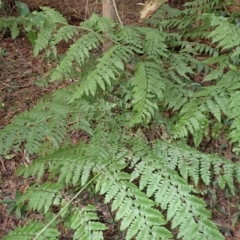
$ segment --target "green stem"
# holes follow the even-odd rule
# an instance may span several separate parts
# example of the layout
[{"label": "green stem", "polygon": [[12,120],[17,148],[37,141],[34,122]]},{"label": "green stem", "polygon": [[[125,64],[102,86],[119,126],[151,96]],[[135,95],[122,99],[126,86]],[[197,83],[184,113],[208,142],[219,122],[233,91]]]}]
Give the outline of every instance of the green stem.
[{"label": "green stem", "polygon": [[100,173],[98,174],[87,183],[84,187],[80,189],[74,197],[67,203],[65,207],[63,207],[61,211],[45,226],[33,239],[34,240],[35,240],[50,226],[62,213],[80,194],[85,188],[97,178],[99,177]]}]

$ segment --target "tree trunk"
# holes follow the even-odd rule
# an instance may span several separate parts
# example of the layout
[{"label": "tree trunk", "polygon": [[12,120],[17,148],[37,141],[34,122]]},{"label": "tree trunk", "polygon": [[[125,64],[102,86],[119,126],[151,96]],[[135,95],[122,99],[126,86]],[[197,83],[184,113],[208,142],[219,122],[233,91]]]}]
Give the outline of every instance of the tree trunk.
[{"label": "tree trunk", "polygon": [[[114,3],[113,1],[115,0],[102,0],[102,14],[103,16],[108,18],[112,20],[113,22],[115,19],[115,12],[114,7]],[[105,35],[105,41],[103,45],[103,53],[110,49],[113,45],[113,42],[109,39],[108,38],[108,34],[106,30]]]},{"label": "tree trunk", "polygon": [[113,1],[115,0],[102,0],[102,15],[105,17],[107,17],[113,21],[115,20],[115,14],[114,5]]}]

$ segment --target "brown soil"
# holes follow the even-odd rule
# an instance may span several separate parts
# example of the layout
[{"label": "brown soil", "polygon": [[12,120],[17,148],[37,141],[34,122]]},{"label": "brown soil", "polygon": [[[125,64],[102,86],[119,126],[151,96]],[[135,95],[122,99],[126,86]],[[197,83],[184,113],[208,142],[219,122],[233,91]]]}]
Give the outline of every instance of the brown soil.
[{"label": "brown soil", "polygon": [[[0,68],[0,128],[11,122],[15,115],[24,111],[28,110],[36,103],[38,99],[46,94],[51,92],[59,86],[54,86],[46,88],[40,88],[34,84],[41,77],[52,67],[49,62],[47,65],[43,57],[34,58],[32,52],[32,46],[23,35],[14,40],[7,36],[0,35],[1,43],[0,50],[4,48],[5,56],[1,57]],[[213,218],[216,223],[225,234],[226,238],[234,240],[240,239],[240,225],[238,220],[234,226],[234,216],[240,211],[239,208],[240,197],[226,197],[228,195],[216,190],[210,189],[206,199],[213,214]],[[26,157],[24,153],[14,154],[11,159],[7,160],[0,156],[0,201],[4,199],[15,199],[15,195],[16,191],[23,192],[31,185],[34,179],[25,179],[17,177],[14,173],[17,168],[24,162]],[[8,205],[0,204],[0,239],[18,226],[22,226],[26,221],[27,217],[32,216],[37,220],[42,216],[30,212],[26,214],[26,218],[18,219],[14,213],[7,215],[8,209]],[[136,2],[142,1],[130,1],[124,0],[120,6],[120,16],[125,24],[138,24],[140,7],[136,6]],[[105,220],[111,220],[111,215],[107,205],[102,204],[100,199],[98,208],[99,214],[104,216]],[[94,11],[98,13],[101,12],[100,6],[91,5],[86,13],[87,16]],[[114,239],[115,233],[109,224],[109,229],[105,234],[105,239]],[[72,239],[71,232],[65,232],[62,227],[63,239]]]}]

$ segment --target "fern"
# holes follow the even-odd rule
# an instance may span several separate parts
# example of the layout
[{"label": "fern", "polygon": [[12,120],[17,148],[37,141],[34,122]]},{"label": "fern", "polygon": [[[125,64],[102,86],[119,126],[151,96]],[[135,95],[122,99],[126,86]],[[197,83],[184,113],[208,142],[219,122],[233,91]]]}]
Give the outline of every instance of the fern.
[{"label": "fern", "polygon": [[76,231],[74,235],[74,239],[100,239],[98,240],[104,239],[103,236],[102,231],[106,229],[105,225],[99,222],[99,218],[95,212],[97,210],[92,206],[90,205],[80,210],[76,209],[72,216],[71,217],[71,228],[75,230],[76,228]]},{"label": "fern", "polygon": [[[216,1],[195,0],[184,4],[184,10],[174,9],[165,4],[147,22],[146,27],[120,26],[107,19],[95,15],[78,26],[70,26],[62,15],[49,8],[43,7],[41,12],[30,15],[24,19],[12,18],[0,22],[1,29],[11,27],[12,37],[17,37],[20,23],[24,26],[26,31],[35,31],[34,53],[35,57],[42,52],[55,55],[56,61],[59,55],[57,45],[63,41],[72,43],[57,63],[57,67],[50,72],[48,82],[68,80],[73,74],[75,80],[42,99],[29,111],[16,116],[10,124],[0,131],[0,154],[4,157],[11,152],[26,151],[29,155],[37,154],[38,158],[31,163],[18,169],[17,174],[26,178],[35,176],[36,182],[16,201],[18,206],[26,205],[27,209],[41,213],[44,220],[40,222],[34,221],[9,233],[4,239],[47,239],[57,239],[60,235],[58,228],[59,221],[63,222],[66,229],[73,232],[73,239],[104,239],[106,227],[98,217],[94,205],[79,204],[77,200],[84,190],[94,189],[93,193],[101,195],[114,213],[124,239],[224,239],[217,227],[211,219],[211,214],[201,197],[203,193],[199,189],[199,184],[209,187],[216,181],[221,189],[229,188],[232,194],[235,194],[235,181],[240,182],[240,165],[215,154],[204,154],[185,144],[191,134],[196,148],[208,137],[216,138],[224,130],[238,153],[240,148],[239,86],[239,30],[229,18],[219,17],[218,7],[222,6]],[[71,135],[72,131],[80,131],[88,137],[84,142],[79,142],[76,146],[72,146]],[[115,45],[103,54],[98,53],[107,36]],[[161,140],[156,140],[151,131],[159,130],[161,125]]]},{"label": "fern", "polygon": [[67,78],[73,68],[73,61],[76,61],[79,65],[80,66],[84,63],[85,59],[89,57],[90,53],[89,53],[92,49],[97,47],[102,40],[102,36],[96,33],[88,33],[90,34],[84,36],[75,42],[75,44],[71,45],[66,55],[57,68],[53,71],[50,77],[51,81],[58,80],[60,80],[64,78]]},{"label": "fern", "polygon": [[[70,176],[74,181],[76,173],[83,179],[88,179],[92,175],[88,172],[100,173],[96,183],[96,191],[105,196],[105,202],[112,202],[112,211],[117,210],[116,220],[122,219],[121,230],[127,229],[126,239],[130,239],[135,236],[139,240],[144,236],[148,239],[156,239],[160,237],[167,238],[172,238],[172,234],[164,227],[171,219],[172,228],[180,227],[178,237],[185,236],[186,239],[203,238],[207,236],[213,239],[223,239],[215,226],[208,220],[211,216],[207,210],[204,201],[193,195],[198,192],[185,181],[190,177],[194,180],[196,185],[201,177],[206,184],[210,183],[211,169],[211,165],[214,165],[216,176],[219,180],[220,187],[224,187],[223,180],[233,188],[233,179],[234,171],[239,168],[232,163],[222,160],[220,168],[219,158],[202,154],[182,145],[176,146],[168,145],[164,142],[154,142],[154,153],[146,145],[147,143],[138,138],[131,139],[129,143],[138,143],[135,148],[131,151],[121,148],[116,149],[116,144],[105,143],[101,144],[102,153],[95,157],[95,161],[84,166],[85,158],[89,159],[89,154],[95,156],[99,153],[99,148],[96,144],[96,139],[93,138],[93,142],[88,145],[85,154],[82,150],[82,145],[54,155],[41,159],[35,161],[32,166],[38,166],[42,169],[42,162],[48,165],[51,161],[51,171],[57,174],[56,170],[60,169],[59,182],[67,187],[70,181],[63,181],[62,174],[64,171],[66,177]],[[50,202],[57,198],[57,202],[63,197],[56,195],[59,189],[58,185],[48,183],[39,188],[33,187],[25,194],[21,198],[21,202],[30,197],[31,201],[28,206],[33,209],[39,210],[44,207],[44,212],[49,211]],[[182,178],[175,172],[176,168],[182,168],[185,161],[185,168],[189,170],[185,175],[180,169]],[[18,173],[32,175],[32,168],[24,168]],[[168,211],[164,217],[156,208],[156,204],[160,204],[161,208]],[[123,170],[126,169],[127,164],[131,164],[131,167],[135,169],[130,175]],[[70,151],[78,152],[78,156],[75,161]],[[79,213],[74,214],[72,226],[76,225],[76,219]],[[140,179],[139,186],[133,183],[135,179]],[[172,157],[177,156],[175,163],[173,165]],[[86,177],[85,170],[78,172],[81,169],[88,168]],[[72,167],[66,167],[66,156],[68,156],[67,164]],[[85,185],[87,180],[83,180],[80,185]],[[43,195],[49,194],[52,195],[43,199]],[[127,163],[129,158],[137,160]],[[92,154],[93,146],[98,149]],[[106,229],[100,224],[97,228]],[[76,233],[83,231],[81,226]],[[99,138],[100,131],[95,137]],[[58,164],[63,164],[61,169]],[[224,173],[221,173],[221,169],[224,169]],[[75,181],[72,184],[80,184]],[[48,199],[46,203],[44,199]],[[154,201],[150,198],[153,197]]]},{"label": "fern", "polygon": [[46,214],[49,210],[50,207],[52,206],[55,199],[59,199],[60,197],[58,194],[58,190],[61,188],[56,184],[54,184],[49,182],[42,185],[41,186],[41,187],[32,185],[27,192],[23,195],[22,194],[21,202],[23,202],[28,199],[30,200],[28,203],[29,210],[30,209],[40,211],[41,211]]},{"label": "fern", "polygon": [[[164,238],[171,238],[172,234],[165,228],[161,226],[166,223],[161,213],[152,207],[155,205],[154,201],[150,200],[147,196],[138,190],[135,185],[128,183],[123,182],[129,180],[129,176],[127,174],[119,173],[115,176],[110,177],[104,180],[104,182],[112,181],[112,185],[104,184],[101,188],[100,192],[103,193],[107,192],[105,201],[108,202],[114,198],[113,205],[113,210],[118,209],[116,216],[116,220],[122,219],[120,230],[124,230],[128,228],[125,240],[126,239],[132,239],[135,235],[137,239],[142,239],[144,238],[149,239],[153,238],[154,239],[160,236]],[[122,201],[122,196],[124,196],[124,200]],[[125,185],[124,189],[120,189]]]},{"label": "fern", "polygon": [[239,46],[240,42],[238,41],[239,37],[239,31],[238,27],[233,25],[234,24],[229,23],[227,19],[219,17],[212,15],[211,18],[211,26],[217,27],[209,34],[209,37],[211,37],[213,43],[218,43],[218,47],[220,47],[223,49],[229,49]]},{"label": "fern", "polygon": [[[39,231],[44,227],[44,224],[40,222],[34,221],[32,222],[30,222],[27,226],[21,227],[16,228],[15,231],[12,232],[8,234],[9,235],[3,238],[6,240],[12,240],[18,238],[20,238],[26,240],[31,240],[36,234]],[[43,239],[41,240],[48,239],[58,239],[60,232],[53,228],[50,228],[46,230],[43,235],[42,235],[37,239]]]},{"label": "fern", "polygon": [[[101,58],[99,63],[96,68],[96,70],[91,72],[88,76],[86,80],[82,81],[82,83],[80,87],[75,90],[75,92],[70,100],[70,102],[72,102],[76,99],[81,98],[81,97],[84,93],[87,95],[92,94],[94,97],[98,86],[104,91],[105,91],[107,83],[110,87],[112,85],[111,82],[112,80],[116,80],[116,75],[117,75],[122,71],[124,70],[124,66],[123,61],[127,62],[127,61],[130,57],[132,54],[132,52],[130,48],[119,46],[115,46],[110,50]],[[109,64],[109,68],[104,70],[104,66],[108,64]]]},{"label": "fern", "polygon": [[[161,76],[158,75],[157,67],[158,66],[154,64],[140,63],[136,66],[136,73],[132,81],[133,87],[133,101],[132,101],[134,109],[133,110],[137,113],[130,124],[131,125],[138,123],[142,121],[142,119],[151,118],[154,114],[155,109],[157,109],[157,105],[153,101],[149,100],[157,96],[161,98],[163,94],[161,93],[164,89],[164,83],[161,82],[162,80]],[[149,81],[148,79],[151,79],[152,77],[153,81]]]}]

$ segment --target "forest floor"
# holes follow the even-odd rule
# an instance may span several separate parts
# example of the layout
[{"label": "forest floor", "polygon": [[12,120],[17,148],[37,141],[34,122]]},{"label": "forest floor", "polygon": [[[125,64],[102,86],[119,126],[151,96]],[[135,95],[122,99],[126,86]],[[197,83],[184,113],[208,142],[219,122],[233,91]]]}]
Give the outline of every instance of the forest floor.
[{"label": "forest floor", "polygon": [[[46,62],[44,57],[33,58],[32,46],[23,34],[13,41],[9,35],[0,35],[0,39],[1,43],[0,48],[0,129],[12,121],[15,115],[28,110],[37,103],[38,99],[46,94],[53,92],[55,89],[63,87],[60,85],[50,85],[46,88],[41,88],[36,85],[36,81],[46,74],[49,69],[53,67],[51,62]],[[208,204],[208,207],[212,212],[214,222],[217,224],[228,240],[240,240],[240,226],[239,221],[240,217],[240,198],[239,194],[233,197],[227,191],[223,192],[218,190],[217,188],[209,188],[204,197]],[[30,178],[25,179],[14,174],[16,169],[24,163],[26,159],[25,152],[21,153],[15,153],[8,156],[8,160],[0,156],[0,201],[4,199],[16,199],[16,192],[24,193],[35,180]],[[10,214],[8,214],[11,205],[7,204],[0,204],[0,240],[9,232],[19,226],[23,226],[30,215],[37,219],[42,218],[38,214],[30,212],[18,219],[14,211]],[[135,3],[123,6],[124,15],[122,16],[125,24],[138,24],[139,17]],[[98,203],[99,214],[105,218],[104,222],[110,222],[111,218],[111,214],[108,206],[103,204],[99,198]],[[105,232],[105,240],[115,239],[119,233],[115,232],[109,223],[109,230]],[[72,239],[72,233],[66,231],[62,228],[62,239]],[[119,239],[123,239],[119,235]]]}]

